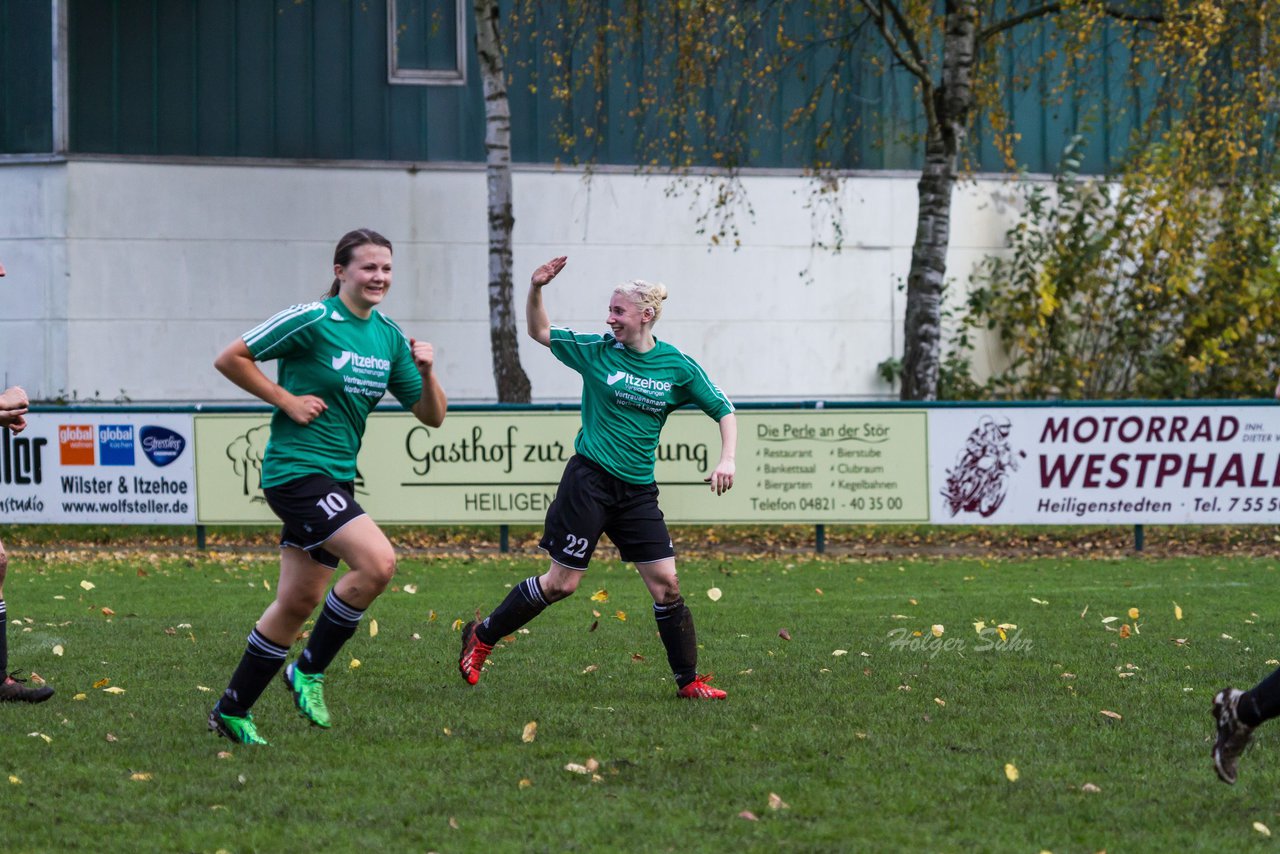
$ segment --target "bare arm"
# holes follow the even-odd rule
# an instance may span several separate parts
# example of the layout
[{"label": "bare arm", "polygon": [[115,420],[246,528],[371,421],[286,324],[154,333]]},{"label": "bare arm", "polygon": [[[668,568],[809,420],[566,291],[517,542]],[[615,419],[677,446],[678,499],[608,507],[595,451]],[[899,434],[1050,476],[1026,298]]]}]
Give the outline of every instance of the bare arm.
[{"label": "bare arm", "polygon": [[563,268],[567,261],[567,256],[560,256],[549,261],[538,267],[532,274],[526,309],[527,328],[530,337],[544,346],[550,346],[550,321],[544,305],[541,291]]},{"label": "bare arm", "polygon": [[710,483],[712,491],[719,495],[725,493],[732,487],[736,470],[736,453],[737,431],[735,414],[731,413],[724,416],[719,422],[722,448],[720,458],[713,473],[703,480]]},{"label": "bare arm", "polygon": [[214,366],[234,384],[267,403],[278,408],[297,424],[307,425],[328,408],[320,397],[312,395],[296,396],[269,379],[259,368],[242,339],[236,339],[223,350],[214,361]]},{"label": "bare arm", "polygon": [[443,423],[447,410],[447,401],[446,396],[434,372],[434,349],[432,344],[411,339],[410,343],[415,365],[418,369],[423,381],[422,393],[418,401],[410,409],[419,421],[431,427],[438,427]]},{"label": "bare arm", "polygon": [[4,390],[0,395],[0,412],[4,412],[16,410],[20,410],[24,412],[28,409],[29,403],[28,397],[24,389],[19,386],[14,386]]}]

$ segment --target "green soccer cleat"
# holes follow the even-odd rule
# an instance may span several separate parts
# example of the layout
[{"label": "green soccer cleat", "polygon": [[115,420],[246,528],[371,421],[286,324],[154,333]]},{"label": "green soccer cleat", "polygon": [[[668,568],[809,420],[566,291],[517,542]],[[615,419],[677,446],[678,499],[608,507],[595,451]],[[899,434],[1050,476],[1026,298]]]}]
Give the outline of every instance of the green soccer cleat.
[{"label": "green soccer cleat", "polygon": [[331,726],[330,715],[325,702],[323,690],[324,674],[307,674],[298,670],[294,664],[288,664],[282,673],[282,678],[289,689],[300,715],[306,718],[315,726],[326,728]]},{"label": "green soccer cleat", "polygon": [[258,733],[251,714],[247,713],[244,717],[240,717],[223,714],[220,710],[220,704],[215,706],[209,714],[208,723],[210,730],[238,744],[267,746],[269,743]]}]

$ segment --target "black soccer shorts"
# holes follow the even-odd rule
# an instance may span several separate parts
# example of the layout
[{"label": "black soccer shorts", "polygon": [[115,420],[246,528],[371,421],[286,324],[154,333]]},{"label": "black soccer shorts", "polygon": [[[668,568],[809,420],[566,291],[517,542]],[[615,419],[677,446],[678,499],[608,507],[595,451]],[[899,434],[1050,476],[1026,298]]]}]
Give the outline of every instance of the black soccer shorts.
[{"label": "black soccer shorts", "polygon": [[350,482],[338,482],[326,475],[311,474],[263,490],[267,503],[283,523],[280,540],[281,547],[292,546],[308,552],[312,559],[327,567],[336,569],[341,559],[322,547],[323,543],[351,521],[366,514],[355,498],[354,484]]},{"label": "black soccer shorts", "polygon": [[601,534],[605,533],[617,547],[623,562],[646,563],[674,557],[674,550],[670,535],[658,503],[659,490],[655,484],[635,484],[623,481],[582,455],[574,455],[566,466],[554,500],[548,510],[540,545],[556,562],[573,569],[586,570]]}]

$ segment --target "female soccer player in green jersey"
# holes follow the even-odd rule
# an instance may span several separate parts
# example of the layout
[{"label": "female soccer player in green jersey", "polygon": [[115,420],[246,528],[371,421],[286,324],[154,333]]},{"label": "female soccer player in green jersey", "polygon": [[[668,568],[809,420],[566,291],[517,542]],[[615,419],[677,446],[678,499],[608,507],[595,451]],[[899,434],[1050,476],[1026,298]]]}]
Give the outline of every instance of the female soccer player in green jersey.
[{"label": "female soccer player in green jersey", "polygon": [[707,481],[718,496],[732,487],[735,472],[736,422],[733,406],[694,360],[652,334],[667,292],[664,286],[636,280],[615,288],[608,310],[609,335],[582,334],[550,324],[541,291],[564,268],[567,258],[558,257],[540,266],[532,275],[527,305],[528,334],[583,377],[581,428],[547,517],[540,546],[551,555],[550,569],[521,583],[484,620],[469,622],[463,629],[459,670],[468,684],[475,685],[495,642],[529,622],[549,605],[575,592],[602,533],[607,533],[625,561],[634,563],[652,595],[656,622],[681,698],[724,699],[725,692],[707,684],[709,678],[697,673],[697,645],[692,616],[679,591],[673,545],[657,500],[654,467],[660,432],[669,412],[691,402],[719,423],[722,453]]},{"label": "female soccer player in green jersey", "polygon": [[[391,542],[355,500],[356,459],[369,413],[388,390],[427,426],[438,427],[446,415],[447,400],[433,369],[433,345],[407,338],[396,325],[378,311],[392,282],[392,246],[386,238],[366,228],[345,234],[336,247],[333,263],[335,278],[326,300],[287,308],[232,342],[215,360],[215,367],[235,384],[275,407],[261,471],[265,499],[282,521],[280,577],[275,598],[249,635],[247,648],[227,688],[209,715],[210,729],[240,744],[267,744],[257,731],[250,709],[285,662],[289,648],[318,604],[325,603],[300,658],[284,669],[283,678],[301,715],[320,727],[331,726],[323,691],[324,671],[354,632],[366,609],[387,586],[397,564]],[[256,362],[278,359],[278,383],[267,378]],[[330,580],[341,560],[349,570],[328,590]]]}]

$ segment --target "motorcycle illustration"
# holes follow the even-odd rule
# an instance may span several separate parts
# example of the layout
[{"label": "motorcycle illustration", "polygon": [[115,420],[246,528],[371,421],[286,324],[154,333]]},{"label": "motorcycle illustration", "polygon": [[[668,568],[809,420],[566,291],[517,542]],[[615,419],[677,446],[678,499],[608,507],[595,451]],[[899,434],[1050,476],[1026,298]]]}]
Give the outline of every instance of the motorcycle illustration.
[{"label": "motorcycle illustration", "polygon": [[978,425],[969,435],[955,467],[947,470],[947,482],[941,493],[952,516],[962,511],[977,512],[984,517],[990,517],[1002,504],[1006,496],[1009,473],[1018,469],[1017,456],[1026,457],[1025,452],[1012,453],[1008,439],[1011,425],[1008,419],[1002,419],[998,422],[990,416],[983,416]]}]

